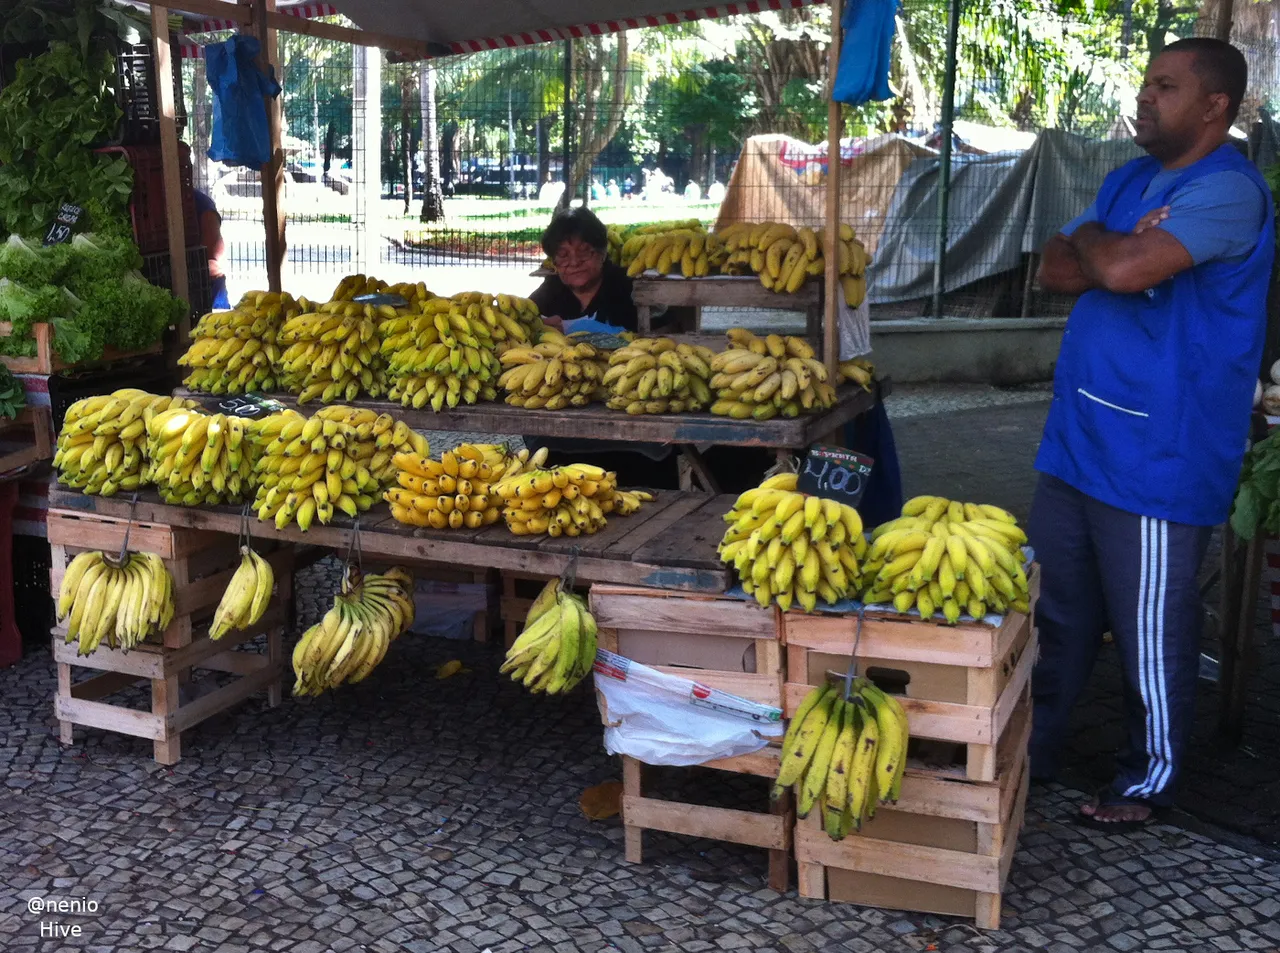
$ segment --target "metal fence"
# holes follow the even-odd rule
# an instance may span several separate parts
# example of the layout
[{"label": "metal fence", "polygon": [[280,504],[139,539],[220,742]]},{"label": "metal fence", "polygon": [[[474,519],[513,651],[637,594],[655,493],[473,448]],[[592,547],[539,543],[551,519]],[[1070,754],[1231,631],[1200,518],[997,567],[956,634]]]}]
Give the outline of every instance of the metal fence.
[{"label": "metal fence", "polygon": [[[379,52],[280,31],[286,157],[287,289],[322,298],[346,272],[363,271],[392,281],[413,278],[445,293],[481,285],[528,292],[542,229],[565,191],[616,224],[679,219],[821,221],[825,170],[827,7],[815,7],[415,63],[387,62]],[[1145,61],[1170,38],[1207,32],[1213,25],[1163,3],[1128,2],[1107,15],[1059,12],[1066,6],[1035,0],[968,0],[962,5],[957,58],[946,314],[998,316],[1053,313],[1064,308],[1029,284],[1037,242],[1087,205],[1104,174],[1132,154],[1127,123]],[[937,188],[947,3],[907,0],[897,18],[891,70],[895,99],[847,111],[843,215],[877,252],[871,295],[877,316],[925,314],[938,230]],[[196,183],[213,197],[223,216],[232,296],[266,282],[257,172],[228,169],[197,159]],[[1239,124],[1244,131],[1279,98],[1275,31],[1264,3],[1238,11],[1235,39],[1251,61],[1251,91]],[[187,60],[183,68],[193,154],[203,157],[209,136],[210,104],[201,61]]]}]

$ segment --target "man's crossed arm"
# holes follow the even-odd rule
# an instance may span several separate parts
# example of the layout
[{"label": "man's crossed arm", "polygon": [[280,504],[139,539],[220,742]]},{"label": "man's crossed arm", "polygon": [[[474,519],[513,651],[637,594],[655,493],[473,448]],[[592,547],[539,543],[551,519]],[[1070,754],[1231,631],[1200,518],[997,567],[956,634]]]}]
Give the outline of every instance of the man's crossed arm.
[{"label": "man's crossed arm", "polygon": [[1107,232],[1098,222],[1088,222],[1078,227],[1070,236],[1060,233],[1051,238],[1044,248],[1039,277],[1040,285],[1051,292],[1078,295],[1092,289],[1103,289],[1116,293],[1134,293],[1144,291],[1195,265],[1191,255],[1177,238],[1157,226],[1168,217],[1168,207],[1155,210],[1144,217],[1131,233]]}]

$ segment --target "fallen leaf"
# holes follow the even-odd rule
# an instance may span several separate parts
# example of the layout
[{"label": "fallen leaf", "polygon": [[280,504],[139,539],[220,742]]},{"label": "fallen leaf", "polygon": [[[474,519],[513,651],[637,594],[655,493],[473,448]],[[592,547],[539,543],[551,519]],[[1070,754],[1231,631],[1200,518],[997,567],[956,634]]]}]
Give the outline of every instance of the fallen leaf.
[{"label": "fallen leaf", "polygon": [[579,801],[579,808],[588,819],[600,820],[609,818],[620,814],[622,794],[622,783],[618,781],[607,781],[584,790]]}]

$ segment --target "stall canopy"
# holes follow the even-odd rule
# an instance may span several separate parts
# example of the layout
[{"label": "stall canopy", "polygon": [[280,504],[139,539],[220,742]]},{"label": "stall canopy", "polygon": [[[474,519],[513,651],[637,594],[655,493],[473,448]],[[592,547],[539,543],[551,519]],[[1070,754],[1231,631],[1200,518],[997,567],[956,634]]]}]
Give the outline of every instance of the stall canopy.
[{"label": "stall canopy", "polygon": [[460,3],[443,3],[438,0],[332,0],[330,4],[364,30],[425,41],[444,52],[465,53],[609,33],[633,28],[667,25],[703,19],[807,6],[816,0],[745,0],[691,8],[677,0],[470,0]]}]

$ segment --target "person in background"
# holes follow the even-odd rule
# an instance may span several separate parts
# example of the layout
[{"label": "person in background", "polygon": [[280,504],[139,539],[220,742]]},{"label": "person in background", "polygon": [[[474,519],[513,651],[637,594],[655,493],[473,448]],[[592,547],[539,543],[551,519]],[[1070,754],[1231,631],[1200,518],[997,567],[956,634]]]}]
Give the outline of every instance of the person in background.
[{"label": "person in background", "polygon": [[213,310],[224,310],[230,308],[226,282],[225,253],[225,245],[221,232],[221,218],[211,197],[201,190],[195,190],[194,195],[197,214],[199,221],[201,241],[207,252],[209,272],[213,292],[212,305]]},{"label": "person in background", "polygon": [[1046,290],[1080,296],[1067,324],[1055,373],[1054,394],[1035,466],[1040,472],[1027,530],[1044,578],[1036,613],[1042,648],[1033,675],[1032,777],[1050,780],[1057,770],[1073,707],[1088,679],[1105,632],[1111,630],[1121,660],[1126,736],[1114,781],[1080,809],[1080,822],[1114,832],[1141,826],[1172,802],[1195,717],[1201,614],[1198,572],[1214,527],[1228,517],[1248,439],[1251,405],[1263,349],[1274,252],[1273,202],[1265,179],[1228,139],[1247,85],[1247,62],[1240,51],[1219,39],[1197,38],[1173,42],[1151,60],[1138,99],[1134,141],[1148,153],[1107,176],[1092,207],[1046,243],[1039,279]]}]

